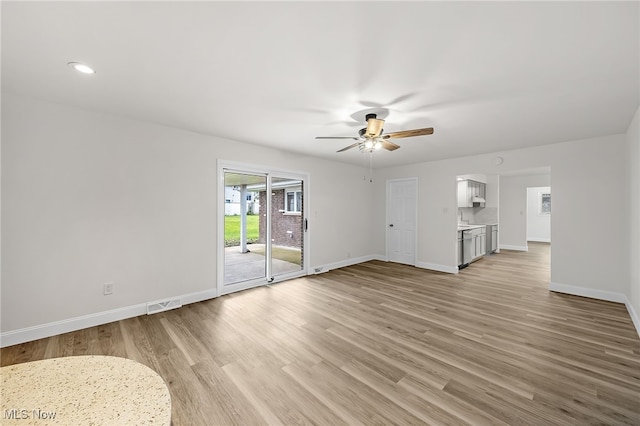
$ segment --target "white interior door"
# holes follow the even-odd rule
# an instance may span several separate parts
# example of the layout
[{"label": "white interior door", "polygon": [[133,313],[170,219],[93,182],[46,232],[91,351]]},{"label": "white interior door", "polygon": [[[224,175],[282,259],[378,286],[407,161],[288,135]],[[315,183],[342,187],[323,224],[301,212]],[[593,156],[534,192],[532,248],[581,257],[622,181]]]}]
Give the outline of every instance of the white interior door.
[{"label": "white interior door", "polygon": [[417,205],[417,178],[409,178],[411,179],[393,180],[387,181],[387,231],[386,235],[387,247],[387,260],[394,262],[415,265],[416,259]]}]

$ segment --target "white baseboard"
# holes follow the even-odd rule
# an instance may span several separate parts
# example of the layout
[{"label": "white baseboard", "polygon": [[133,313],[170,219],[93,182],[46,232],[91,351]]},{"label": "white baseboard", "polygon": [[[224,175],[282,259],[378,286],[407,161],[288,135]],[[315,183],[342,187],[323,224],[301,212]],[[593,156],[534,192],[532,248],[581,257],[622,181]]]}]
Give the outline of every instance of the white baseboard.
[{"label": "white baseboard", "polygon": [[527,241],[536,242],[551,243],[551,242],[550,238],[542,238],[531,237],[527,238]]},{"label": "white baseboard", "polygon": [[144,303],[97,313],[53,322],[0,333],[0,347],[5,347],[26,342],[40,339],[95,326],[111,322],[133,317],[146,314],[146,303]]},{"label": "white baseboard", "polygon": [[631,317],[631,321],[633,321],[633,324],[636,328],[636,332],[638,333],[638,337],[640,337],[640,318],[638,314],[631,303],[631,301],[627,298],[626,302],[624,302]]},{"label": "white baseboard", "polygon": [[621,303],[625,303],[626,297],[623,293],[611,292],[595,289],[586,288],[577,286],[550,282],[549,285],[549,290],[556,292],[564,293],[579,296]]},{"label": "white baseboard", "polygon": [[321,265],[310,268],[309,274],[318,274],[330,271],[330,270],[350,266],[357,264],[362,263],[373,260],[387,261],[386,256],[382,255],[368,255],[355,258],[350,258],[335,262]]},{"label": "white baseboard", "polygon": [[556,292],[585,297],[602,300],[620,303],[625,305],[637,332],[640,338],[640,320],[638,315],[625,294],[581,287],[551,282],[549,284],[549,290]]},{"label": "white baseboard", "polygon": [[[147,310],[147,303],[143,303],[82,316],[24,328],[0,333],[0,347],[5,347],[52,336],[113,322],[146,314]],[[207,290],[205,291],[192,293],[170,298],[180,298],[183,305],[210,299],[216,297],[216,290]]]},{"label": "white baseboard", "polygon": [[203,291],[185,294],[186,295],[179,296],[181,300],[183,305],[185,305],[202,301],[212,299],[217,297],[217,289],[210,289]]},{"label": "white baseboard", "polygon": [[528,246],[524,245],[526,246],[508,245],[500,244],[500,249],[508,250],[523,251],[528,251]]},{"label": "white baseboard", "polygon": [[629,313],[631,318],[639,337],[640,337],[640,318],[629,300],[625,297],[626,301],[625,302],[626,307]]},{"label": "white baseboard", "polygon": [[[318,274],[330,271],[330,270],[362,263],[373,260],[388,261],[385,255],[369,255],[356,258],[347,259],[337,262],[322,265],[311,268],[311,274]],[[432,270],[440,272],[451,273],[455,274],[458,273],[458,268],[444,265],[435,264],[424,262],[416,262],[415,267]]]},{"label": "white baseboard", "polygon": [[452,274],[456,274],[459,272],[458,267],[453,267],[445,265],[436,264],[424,262],[417,262],[415,266],[420,268],[432,270],[440,272],[450,273]]}]

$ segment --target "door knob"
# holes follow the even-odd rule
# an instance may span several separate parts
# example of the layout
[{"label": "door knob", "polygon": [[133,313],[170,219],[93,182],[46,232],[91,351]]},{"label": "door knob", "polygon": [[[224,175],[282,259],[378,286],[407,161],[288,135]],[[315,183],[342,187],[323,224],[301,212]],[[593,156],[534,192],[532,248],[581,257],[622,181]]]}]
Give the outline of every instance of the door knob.
[{"label": "door knob", "polygon": [[395,225],[391,224],[390,223],[389,227],[393,227]]}]

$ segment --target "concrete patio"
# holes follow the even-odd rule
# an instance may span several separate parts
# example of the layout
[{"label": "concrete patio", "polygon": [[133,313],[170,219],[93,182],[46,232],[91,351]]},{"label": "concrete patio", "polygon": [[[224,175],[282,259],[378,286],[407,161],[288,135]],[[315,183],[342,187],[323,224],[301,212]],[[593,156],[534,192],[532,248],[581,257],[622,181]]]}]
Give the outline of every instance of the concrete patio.
[{"label": "concrete patio", "polygon": [[[250,244],[248,253],[241,253],[239,246],[225,247],[225,274],[224,281],[225,285],[263,277],[265,277],[266,270],[265,261],[265,255],[253,252],[259,250],[264,252],[264,244]],[[273,276],[281,274],[298,271],[301,269],[301,265],[279,259],[273,258],[272,263],[272,272]],[[291,250],[300,251],[295,249],[285,248]],[[279,247],[281,250],[285,247]]]}]

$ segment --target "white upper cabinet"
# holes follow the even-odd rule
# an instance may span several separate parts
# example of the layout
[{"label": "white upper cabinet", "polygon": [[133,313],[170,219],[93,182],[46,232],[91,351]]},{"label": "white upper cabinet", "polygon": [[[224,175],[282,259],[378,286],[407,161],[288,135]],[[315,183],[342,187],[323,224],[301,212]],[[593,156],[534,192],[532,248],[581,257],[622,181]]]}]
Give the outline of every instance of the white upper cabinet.
[{"label": "white upper cabinet", "polygon": [[486,184],[484,183],[471,180],[458,181],[458,207],[485,207],[485,202],[474,202],[474,198],[484,200],[486,196]]}]

